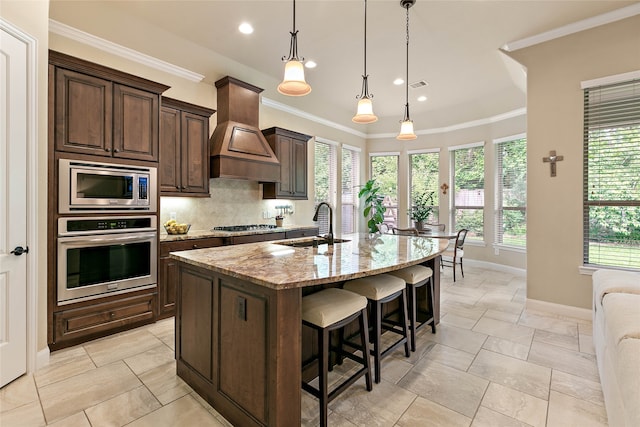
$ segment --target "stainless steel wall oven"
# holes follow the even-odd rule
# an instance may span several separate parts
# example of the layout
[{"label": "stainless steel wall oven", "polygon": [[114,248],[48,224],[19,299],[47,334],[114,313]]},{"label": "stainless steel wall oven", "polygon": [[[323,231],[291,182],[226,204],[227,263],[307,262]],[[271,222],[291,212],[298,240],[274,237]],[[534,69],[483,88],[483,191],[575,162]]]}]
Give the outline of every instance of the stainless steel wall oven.
[{"label": "stainless steel wall oven", "polygon": [[157,283],[157,221],[155,215],[142,216],[80,217],[64,217],[58,219],[57,268],[57,300],[59,305],[72,303],[130,291],[136,289],[144,289],[155,288]]}]

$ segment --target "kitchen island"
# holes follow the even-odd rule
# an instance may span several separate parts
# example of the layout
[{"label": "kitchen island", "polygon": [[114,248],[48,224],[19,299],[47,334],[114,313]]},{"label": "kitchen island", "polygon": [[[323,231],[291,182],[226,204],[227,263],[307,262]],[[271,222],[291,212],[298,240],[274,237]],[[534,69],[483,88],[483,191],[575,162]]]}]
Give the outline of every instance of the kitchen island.
[{"label": "kitchen island", "polygon": [[[324,287],[339,286],[347,280],[388,272],[416,264],[424,264],[433,267],[437,301],[439,296],[439,255],[447,248],[448,240],[413,236],[353,234],[344,236],[333,247],[323,243],[314,248],[310,239],[295,239],[276,242],[264,242],[170,253],[179,263],[176,326],[176,354],[178,375],[234,425],[251,426],[299,426],[301,421],[301,369],[304,353],[314,349],[303,348],[303,331],[301,317],[301,297]],[[439,317],[439,304],[435,303],[435,316]]]}]

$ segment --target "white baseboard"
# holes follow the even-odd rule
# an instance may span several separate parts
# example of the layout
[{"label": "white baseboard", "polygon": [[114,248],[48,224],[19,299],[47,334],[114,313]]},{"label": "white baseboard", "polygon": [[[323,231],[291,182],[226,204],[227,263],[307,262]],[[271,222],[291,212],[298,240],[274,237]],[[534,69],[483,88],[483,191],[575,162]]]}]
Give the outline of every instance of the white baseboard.
[{"label": "white baseboard", "polygon": [[547,312],[565,317],[577,318],[583,320],[592,321],[592,310],[588,309],[554,303],[538,300],[526,299],[526,308],[528,309]]},{"label": "white baseboard", "polygon": [[47,346],[43,349],[38,351],[36,357],[36,363],[35,370],[41,369],[49,364],[50,355],[50,351],[48,346]]},{"label": "white baseboard", "polygon": [[523,269],[485,261],[474,260],[469,258],[465,257],[463,261],[465,266],[466,265],[478,267],[485,268],[508,273],[523,277],[527,276],[526,275],[526,269]]}]

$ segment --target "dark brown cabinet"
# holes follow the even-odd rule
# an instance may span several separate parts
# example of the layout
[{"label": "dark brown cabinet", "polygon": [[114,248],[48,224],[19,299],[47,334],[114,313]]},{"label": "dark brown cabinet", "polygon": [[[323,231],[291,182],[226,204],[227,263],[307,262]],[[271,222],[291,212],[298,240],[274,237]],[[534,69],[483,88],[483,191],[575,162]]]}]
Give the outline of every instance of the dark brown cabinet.
[{"label": "dark brown cabinet", "polygon": [[86,341],[111,333],[153,322],[154,316],[155,293],[138,293],[130,293],[126,296],[104,302],[100,302],[87,306],[60,311],[53,314],[54,330],[54,342],[52,346],[56,349]]},{"label": "dark brown cabinet", "polygon": [[222,238],[203,238],[183,241],[165,242],[160,242],[160,254],[158,266],[158,302],[157,319],[172,317],[175,313],[176,287],[178,279],[178,262],[168,256],[170,252],[222,246],[226,241]]},{"label": "dark brown cabinet", "polygon": [[300,133],[276,127],[273,127],[262,131],[269,144],[280,162],[280,182],[276,183],[263,183],[263,199],[278,199],[278,198],[305,200],[308,198],[307,193],[307,142],[312,137]]},{"label": "dark brown cabinet", "polygon": [[159,176],[161,195],[172,196],[209,196],[209,118],[216,110],[209,109],[169,98],[163,97],[160,119],[160,153]]},{"label": "dark brown cabinet", "polygon": [[55,87],[53,98],[49,102],[53,102],[54,144],[56,150],[70,153],[85,154],[116,158],[157,162],[159,155],[158,141],[159,127],[160,94],[169,87],[115,70],[56,52],[50,51],[49,61]]}]

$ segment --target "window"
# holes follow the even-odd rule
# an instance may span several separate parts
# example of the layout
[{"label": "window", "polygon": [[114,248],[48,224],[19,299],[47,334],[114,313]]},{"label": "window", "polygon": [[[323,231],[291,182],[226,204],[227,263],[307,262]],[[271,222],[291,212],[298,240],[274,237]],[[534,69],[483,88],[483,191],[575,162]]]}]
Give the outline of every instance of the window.
[{"label": "window", "polygon": [[502,245],[526,248],[526,201],[527,155],[526,140],[523,135],[495,141],[496,179],[495,243]]},{"label": "window", "polygon": [[640,269],[640,80],[636,79],[632,81],[587,88],[584,91],[584,182],[583,202],[584,263],[593,265]]},{"label": "window", "polygon": [[413,206],[416,195],[421,194],[427,194],[433,192],[433,200],[434,212],[427,222],[432,223],[439,223],[438,195],[439,181],[439,151],[432,152],[414,153],[409,154],[410,166],[410,205]]},{"label": "window", "polygon": [[[335,208],[336,204],[337,182],[337,148],[335,145],[318,141],[316,137],[315,146],[315,163],[314,167],[315,173],[315,196],[314,201],[316,206],[322,202],[326,202]],[[322,208],[319,214],[317,224],[320,229],[320,233],[324,234],[328,233],[329,218],[327,209]],[[334,229],[334,232],[338,231]]]},{"label": "window", "polygon": [[360,183],[360,154],[359,149],[346,146],[343,146],[342,153],[342,223],[341,232],[346,234],[353,233],[358,231],[358,195]]},{"label": "window", "polygon": [[469,229],[467,239],[483,240],[484,234],[483,228],[484,194],[484,143],[461,147],[450,147],[454,188],[451,196],[453,200],[451,230]]},{"label": "window", "polygon": [[383,203],[386,207],[384,224],[386,224],[391,228],[397,226],[397,206],[398,196],[397,192],[398,176],[398,162],[399,154],[375,154],[371,155],[371,178],[376,180],[381,189],[381,194],[385,195]]}]

